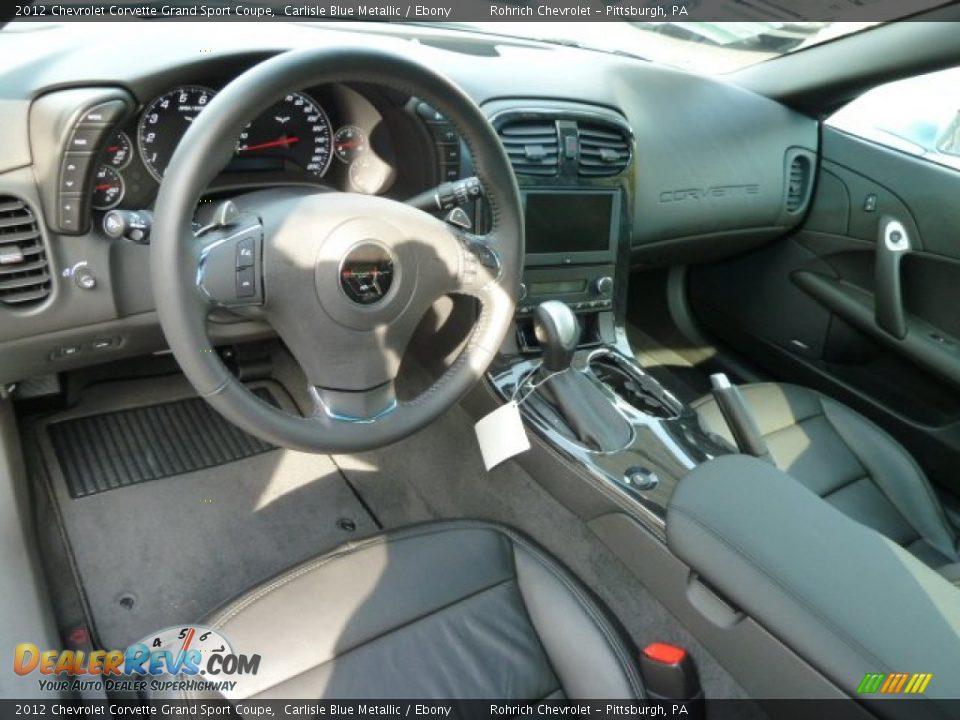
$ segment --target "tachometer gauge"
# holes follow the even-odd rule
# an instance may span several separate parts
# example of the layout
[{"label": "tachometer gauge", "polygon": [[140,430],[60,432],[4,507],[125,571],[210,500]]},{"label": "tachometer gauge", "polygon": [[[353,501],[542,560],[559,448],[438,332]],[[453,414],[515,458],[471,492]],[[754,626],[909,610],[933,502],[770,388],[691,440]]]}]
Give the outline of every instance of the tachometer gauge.
[{"label": "tachometer gauge", "polygon": [[332,131],[329,120],[322,108],[303,93],[291,93],[276,103],[252,122],[242,133],[237,144],[237,159],[234,166],[269,167],[277,163],[277,170],[282,170],[284,164],[288,162],[313,175],[323,176],[329,167],[333,142]]},{"label": "tachometer gauge", "polygon": [[109,165],[101,165],[97,170],[91,202],[93,208],[99,210],[108,210],[117,206],[123,199],[125,188],[123,179],[119,172]]},{"label": "tachometer gauge", "polygon": [[216,94],[213,90],[200,86],[185,86],[173,90],[153,100],[142,115],[138,129],[138,140],[141,157],[148,170],[156,180],[160,181],[180,141],[192,122],[209,103]]},{"label": "tachometer gauge", "polygon": [[356,126],[348,125],[340,128],[337,132],[334,138],[334,145],[337,158],[342,161],[349,164],[363,154],[367,148],[367,139],[364,133]]},{"label": "tachometer gauge", "polygon": [[119,170],[124,168],[129,164],[132,154],[132,145],[130,139],[123,131],[116,133],[111,139],[106,148],[104,160],[108,165]]}]

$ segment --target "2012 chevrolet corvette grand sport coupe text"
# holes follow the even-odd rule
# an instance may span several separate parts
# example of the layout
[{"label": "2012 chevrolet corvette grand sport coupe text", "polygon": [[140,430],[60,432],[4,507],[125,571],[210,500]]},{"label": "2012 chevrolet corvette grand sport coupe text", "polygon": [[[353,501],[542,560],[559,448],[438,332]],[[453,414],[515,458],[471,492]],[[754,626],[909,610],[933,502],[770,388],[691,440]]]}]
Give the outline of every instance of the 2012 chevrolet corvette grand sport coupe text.
[{"label": "2012 chevrolet corvette grand sport coupe text", "polygon": [[751,22],[499,22],[389,23],[283,18],[282,6],[247,2],[272,11],[273,22],[117,22],[44,17],[37,4],[0,30],[0,686],[4,714],[451,715],[597,715],[908,718],[960,716],[960,86],[960,6],[936,3],[902,20],[833,22],[772,5],[721,2],[717,17],[739,7]]}]

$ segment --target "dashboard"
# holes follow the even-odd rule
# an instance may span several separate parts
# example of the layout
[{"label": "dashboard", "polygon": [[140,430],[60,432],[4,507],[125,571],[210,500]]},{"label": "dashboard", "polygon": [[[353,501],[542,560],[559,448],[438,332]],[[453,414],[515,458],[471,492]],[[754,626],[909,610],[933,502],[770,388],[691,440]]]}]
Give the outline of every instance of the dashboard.
[{"label": "dashboard", "polygon": [[[0,383],[164,349],[154,306],[147,234],[129,227],[122,233],[108,232],[110,214],[149,215],[180,139],[218,91],[253,65],[286,50],[325,44],[397,50],[445,73],[479,105],[496,128],[513,165],[531,222],[525,286],[529,295],[519,301],[517,346],[527,346],[530,309],[545,297],[558,297],[591,317],[592,332],[603,333],[611,314],[623,309],[630,267],[690,263],[725,257],[777,237],[800,222],[807,198],[787,204],[788,181],[798,158],[812,168],[819,145],[817,122],[769,99],[719,81],[613,54],[437,28],[369,23],[230,23],[220,30],[213,24],[144,22],[117,33],[116,23],[25,26],[0,32],[0,48],[10,60],[0,72],[0,121],[6,136],[0,160]],[[208,188],[201,204],[259,189],[288,185],[379,195],[402,201],[449,181],[473,176],[468,149],[445,119],[420,99],[373,79],[300,88],[283,96],[235,134],[233,156]],[[271,334],[269,327],[247,319],[224,317],[211,324],[211,340],[219,343]],[[468,209],[476,230],[483,232],[485,214],[481,205]]]}]

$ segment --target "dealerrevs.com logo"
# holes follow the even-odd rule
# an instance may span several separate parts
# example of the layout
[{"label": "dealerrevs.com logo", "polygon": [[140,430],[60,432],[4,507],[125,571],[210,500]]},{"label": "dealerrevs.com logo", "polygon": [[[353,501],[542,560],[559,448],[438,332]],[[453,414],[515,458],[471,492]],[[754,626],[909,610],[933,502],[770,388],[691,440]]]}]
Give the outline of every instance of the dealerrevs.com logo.
[{"label": "dealerrevs.com logo", "polygon": [[235,688],[237,681],[228,678],[258,673],[261,658],[259,654],[248,655],[235,653],[228,639],[215,630],[201,626],[181,626],[169,628],[148,636],[124,649],[84,651],[64,650],[41,650],[33,643],[22,643],[15,647],[14,670],[19,675],[39,674],[39,688],[52,691],[83,690],[175,692],[186,691],[216,691],[227,694]]}]

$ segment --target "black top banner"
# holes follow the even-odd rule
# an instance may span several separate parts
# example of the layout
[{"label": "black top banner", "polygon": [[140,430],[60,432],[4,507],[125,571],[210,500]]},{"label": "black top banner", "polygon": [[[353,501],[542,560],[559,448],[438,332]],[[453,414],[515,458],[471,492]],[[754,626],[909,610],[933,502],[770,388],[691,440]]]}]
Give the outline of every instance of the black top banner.
[{"label": "black top banner", "polygon": [[553,0],[544,3],[533,0],[421,0],[410,2],[403,0],[212,0],[205,2],[141,2],[126,0],[114,2],[63,1],[15,3],[6,8],[7,19],[17,21],[121,21],[144,20],[197,21],[215,20],[252,21],[346,21],[427,22],[566,22],[601,21],[674,22],[712,21],[761,22],[794,25],[823,21],[882,22],[903,19],[921,19],[926,11],[957,3],[938,0],[773,0],[760,3],[745,3],[740,0]]}]

